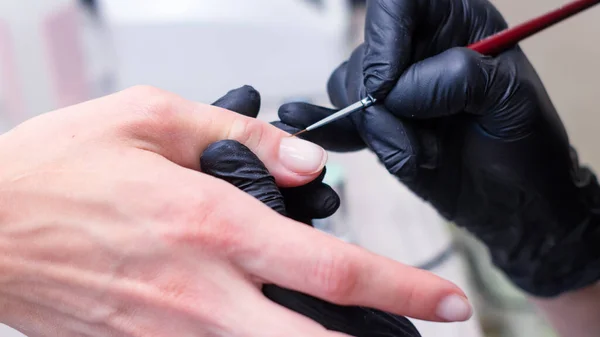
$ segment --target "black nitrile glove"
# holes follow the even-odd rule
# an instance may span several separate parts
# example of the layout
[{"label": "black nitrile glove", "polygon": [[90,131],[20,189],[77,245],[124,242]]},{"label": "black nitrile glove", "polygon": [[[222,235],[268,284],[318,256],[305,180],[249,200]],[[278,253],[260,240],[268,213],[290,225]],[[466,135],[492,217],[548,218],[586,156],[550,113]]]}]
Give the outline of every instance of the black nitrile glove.
[{"label": "black nitrile glove", "polygon": [[[338,109],[363,98],[366,93],[365,82],[372,87],[387,88],[394,83],[388,95],[375,106],[325,127],[306,133],[303,137],[334,151],[353,151],[367,146],[374,151],[388,170],[419,196],[429,202],[445,217],[472,232],[488,246],[494,263],[517,285],[532,295],[548,297],[589,285],[600,279],[600,191],[595,177],[589,170],[580,167],[562,124],[536,72],[520,49],[516,47],[494,58],[484,56],[460,46],[467,45],[506,27],[504,20],[487,0],[398,0],[369,2],[368,49],[363,45],[356,50],[348,62],[341,65],[330,78],[328,89],[333,103]],[[302,103],[294,103],[280,107],[279,117],[289,132],[297,131],[335,111]],[[399,68],[402,74],[398,79],[393,78]],[[367,68],[367,79],[363,74],[363,67]]]},{"label": "black nitrile glove", "polygon": [[[227,181],[258,199],[279,213],[306,224],[312,225],[312,220],[326,218],[334,214],[340,206],[340,198],[333,189],[322,181],[326,172],[325,168],[317,178],[307,185],[291,188],[276,188],[271,180],[273,179],[260,160],[241,144],[224,141],[213,144],[202,156],[201,165],[202,171],[206,173]],[[260,110],[261,101],[259,92],[250,86],[243,87],[232,90],[212,104],[213,105],[233,111],[248,117],[256,118]],[[235,152],[239,150],[239,157]],[[210,165],[205,168],[204,164]]]},{"label": "black nitrile glove", "polygon": [[[276,211],[293,219],[311,225],[312,219],[329,217],[339,208],[339,198],[333,189],[322,182],[325,172],[312,182],[303,186],[292,188],[278,188],[273,178],[258,157],[245,146],[233,140],[223,140],[210,145],[204,152],[201,158],[201,168],[204,173],[227,181],[261,201]],[[330,330],[337,331],[357,337],[420,337],[419,333],[408,319],[376,310],[354,306],[339,306],[305,294],[271,285],[265,285],[262,290],[266,297],[287,308],[308,317]],[[246,86],[230,92],[213,104],[255,118],[260,108],[260,96],[253,88]]]},{"label": "black nitrile glove", "polygon": [[452,47],[465,47],[507,27],[506,23],[499,12],[486,0],[368,0],[367,5],[367,13],[365,30],[364,57],[362,64],[366,92],[378,99],[383,99],[392,90],[400,76],[413,63],[438,54]]}]

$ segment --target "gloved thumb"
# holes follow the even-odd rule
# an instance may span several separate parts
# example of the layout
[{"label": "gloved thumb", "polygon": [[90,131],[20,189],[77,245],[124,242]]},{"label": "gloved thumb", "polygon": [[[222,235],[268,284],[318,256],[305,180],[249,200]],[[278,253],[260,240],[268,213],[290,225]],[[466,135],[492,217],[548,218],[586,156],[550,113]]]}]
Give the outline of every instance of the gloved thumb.
[{"label": "gloved thumb", "polygon": [[493,58],[485,56],[466,48],[455,48],[412,65],[400,78],[384,102],[389,111],[399,117],[424,119],[455,115],[463,113],[472,114],[477,122],[488,134],[501,139],[519,139],[531,132],[531,128],[536,116],[541,113],[537,98],[547,94],[524,80],[538,77],[521,50],[516,47]]},{"label": "gloved thumb", "polygon": [[[440,54],[424,60],[413,65],[406,70],[384,101],[386,108],[396,116],[421,119],[433,118],[467,112],[481,115],[483,103],[493,101],[504,91],[502,85],[510,83],[496,83],[500,79],[492,76],[496,64],[495,60],[484,56],[465,48],[454,48]],[[493,83],[495,88],[489,87]],[[490,92],[491,88],[497,90]]]},{"label": "gloved thumb", "polygon": [[225,95],[217,100],[211,105],[216,106],[236,112],[247,117],[256,118],[260,110],[261,102],[261,97],[258,91],[251,86],[245,85],[244,86],[231,90]]}]

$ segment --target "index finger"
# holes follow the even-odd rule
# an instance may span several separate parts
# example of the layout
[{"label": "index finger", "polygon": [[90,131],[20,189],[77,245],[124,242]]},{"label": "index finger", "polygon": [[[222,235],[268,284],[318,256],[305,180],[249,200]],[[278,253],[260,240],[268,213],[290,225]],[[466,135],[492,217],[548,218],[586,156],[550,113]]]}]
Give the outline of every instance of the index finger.
[{"label": "index finger", "polygon": [[367,10],[365,32],[365,54],[363,66],[363,70],[365,77],[365,85],[367,92],[378,99],[384,98],[409,64],[412,53],[412,37],[415,25],[415,16],[417,8],[416,0],[372,0],[367,2]]},{"label": "index finger", "polygon": [[472,311],[465,294],[456,285],[429,272],[410,267],[384,257],[379,256],[307,226],[301,226],[271,211],[267,218],[263,213],[260,223],[252,225],[253,231],[245,234],[253,237],[246,242],[252,242],[260,256],[245,255],[236,261],[245,270],[269,283],[308,294],[336,304],[364,306],[415,318],[434,321],[458,321],[467,320],[471,315]]}]

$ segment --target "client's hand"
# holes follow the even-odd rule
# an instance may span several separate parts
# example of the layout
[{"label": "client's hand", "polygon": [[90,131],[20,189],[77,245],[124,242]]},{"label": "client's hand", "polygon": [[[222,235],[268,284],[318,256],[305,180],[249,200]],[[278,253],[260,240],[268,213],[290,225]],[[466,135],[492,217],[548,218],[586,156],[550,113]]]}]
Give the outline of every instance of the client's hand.
[{"label": "client's hand", "polygon": [[200,154],[213,142],[226,139],[237,140],[256,153],[282,187],[302,186],[320,175],[326,158],[322,148],[290,137],[273,126],[226,110],[192,102],[154,88],[140,87],[36,117],[0,137],[0,320],[32,337],[39,336],[214,336],[336,336],[308,318],[269,301],[259,289],[266,282],[342,305],[364,305],[399,314],[436,319],[436,306],[445,299],[464,296],[454,285],[428,274],[413,271],[390,260],[369,253],[286,218],[230,184],[200,172]]}]

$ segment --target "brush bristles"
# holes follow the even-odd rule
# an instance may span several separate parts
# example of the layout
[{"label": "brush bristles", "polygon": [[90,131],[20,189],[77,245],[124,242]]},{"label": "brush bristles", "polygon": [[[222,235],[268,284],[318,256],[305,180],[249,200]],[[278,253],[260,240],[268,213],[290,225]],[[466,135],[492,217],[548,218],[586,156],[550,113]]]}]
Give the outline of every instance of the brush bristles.
[{"label": "brush bristles", "polygon": [[295,137],[306,132],[307,130],[305,129],[303,130],[302,130],[292,135],[292,137]]}]

